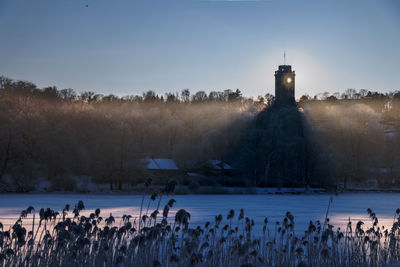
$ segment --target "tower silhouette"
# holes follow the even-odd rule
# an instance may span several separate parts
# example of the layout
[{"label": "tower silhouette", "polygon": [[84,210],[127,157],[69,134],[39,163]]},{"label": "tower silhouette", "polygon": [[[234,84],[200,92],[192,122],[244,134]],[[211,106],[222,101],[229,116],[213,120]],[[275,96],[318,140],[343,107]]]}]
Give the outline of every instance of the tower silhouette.
[{"label": "tower silhouette", "polygon": [[284,105],[295,105],[295,71],[292,71],[292,65],[286,65],[286,55],[284,52],[284,65],[279,65],[278,71],[275,71],[275,104]]}]

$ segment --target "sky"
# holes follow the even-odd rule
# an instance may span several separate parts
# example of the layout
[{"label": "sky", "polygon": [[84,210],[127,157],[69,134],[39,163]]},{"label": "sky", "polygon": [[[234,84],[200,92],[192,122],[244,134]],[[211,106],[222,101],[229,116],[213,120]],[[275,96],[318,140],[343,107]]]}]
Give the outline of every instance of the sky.
[{"label": "sky", "polygon": [[238,88],[247,96],[256,96],[274,92],[274,72],[283,62],[283,52],[286,51],[286,61],[296,72],[296,96],[326,92],[341,92],[349,88],[376,90],[382,92],[400,90],[400,0],[271,0],[267,1],[211,0],[207,1],[149,0],[138,1],[118,0],[0,0],[0,75],[14,79],[30,81],[41,87],[56,85],[59,89],[72,88],[79,92],[92,91],[105,94],[136,95],[148,90],[153,90],[160,94],[167,92],[178,92],[188,87],[191,92],[232,89]]}]

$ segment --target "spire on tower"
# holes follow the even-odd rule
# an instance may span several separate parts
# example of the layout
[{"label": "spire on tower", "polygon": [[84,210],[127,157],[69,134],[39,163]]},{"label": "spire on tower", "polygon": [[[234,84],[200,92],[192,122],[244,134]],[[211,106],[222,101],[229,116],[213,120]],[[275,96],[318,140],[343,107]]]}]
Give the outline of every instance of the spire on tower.
[{"label": "spire on tower", "polygon": [[284,50],[284,56],[283,54],[284,58],[284,65],[286,65],[286,52]]}]

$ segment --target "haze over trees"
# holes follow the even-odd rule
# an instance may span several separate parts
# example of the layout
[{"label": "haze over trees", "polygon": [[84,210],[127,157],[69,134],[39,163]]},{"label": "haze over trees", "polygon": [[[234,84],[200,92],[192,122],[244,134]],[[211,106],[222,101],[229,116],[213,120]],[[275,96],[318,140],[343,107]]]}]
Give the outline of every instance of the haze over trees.
[{"label": "haze over trees", "polygon": [[[369,184],[374,179],[382,186],[397,186],[400,182],[399,170],[400,126],[400,93],[381,94],[376,92],[348,90],[343,94],[324,94],[314,97],[303,96],[299,102],[300,112],[288,113],[287,122],[294,116],[296,120],[294,124],[281,122],[281,113],[272,114],[273,95],[268,94],[256,100],[242,96],[240,90],[215,91],[208,93],[201,91],[193,93],[186,89],[178,93],[159,95],[153,91],[148,91],[139,96],[127,96],[103,95],[92,92],[78,93],[71,89],[59,90],[55,87],[37,88],[36,84],[0,77],[0,191],[31,191],[42,181],[50,181],[53,190],[75,190],[81,186],[81,181],[90,181],[101,184],[107,184],[110,189],[122,190],[126,184],[138,185],[148,178],[141,159],[149,157],[174,158],[180,169],[182,178],[189,171],[200,169],[211,158],[232,164],[235,170],[228,178],[223,173],[200,180],[201,184],[240,186],[325,186],[341,183],[345,186],[357,183]],[[276,173],[283,159],[276,155],[291,155],[292,159],[286,162],[289,167],[283,173]],[[258,143],[238,149],[245,139]],[[305,142],[294,139],[293,135],[302,136]],[[281,125],[279,132],[275,131],[277,125]],[[276,153],[276,147],[285,151]],[[253,137],[262,134],[261,138]],[[300,162],[305,163],[293,167]]]},{"label": "haze over trees", "polygon": [[184,168],[190,168],[212,157],[221,157],[240,134],[243,127],[266,104],[242,97],[239,90],[209,93],[199,92],[191,94],[189,90],[184,90],[179,94],[170,93],[160,97],[153,91],[144,92],[142,96],[130,96],[120,97],[112,95],[103,96],[89,91],[79,94],[71,89],[58,90],[54,87],[38,88],[33,83],[11,80],[3,77],[0,81],[0,164],[0,180],[3,185],[8,179],[7,186],[13,185],[13,190],[22,191],[31,190],[40,179],[46,179],[52,182],[55,189],[75,189],[71,177],[89,176],[96,182],[109,184],[112,189],[121,189],[123,183],[137,184],[146,179],[139,159],[150,157],[174,158],[178,164]]},{"label": "haze over trees", "polygon": [[345,94],[344,100],[338,100],[330,96],[323,100],[306,101],[301,103],[312,131],[310,145],[319,151],[320,167],[325,168],[326,178],[335,183],[340,182],[346,188],[349,184],[366,184],[371,187],[400,187],[400,156],[398,152],[400,148],[400,92],[395,92],[386,95],[374,92],[367,92],[363,94],[354,93],[352,98]]}]

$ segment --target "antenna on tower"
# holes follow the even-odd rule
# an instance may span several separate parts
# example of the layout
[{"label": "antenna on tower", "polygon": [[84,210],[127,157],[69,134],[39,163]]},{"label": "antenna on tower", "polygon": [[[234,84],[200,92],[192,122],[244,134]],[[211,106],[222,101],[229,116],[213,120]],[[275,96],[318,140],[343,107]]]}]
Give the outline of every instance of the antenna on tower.
[{"label": "antenna on tower", "polygon": [[284,58],[284,65],[286,65],[286,52],[284,50],[284,56],[283,54]]}]

